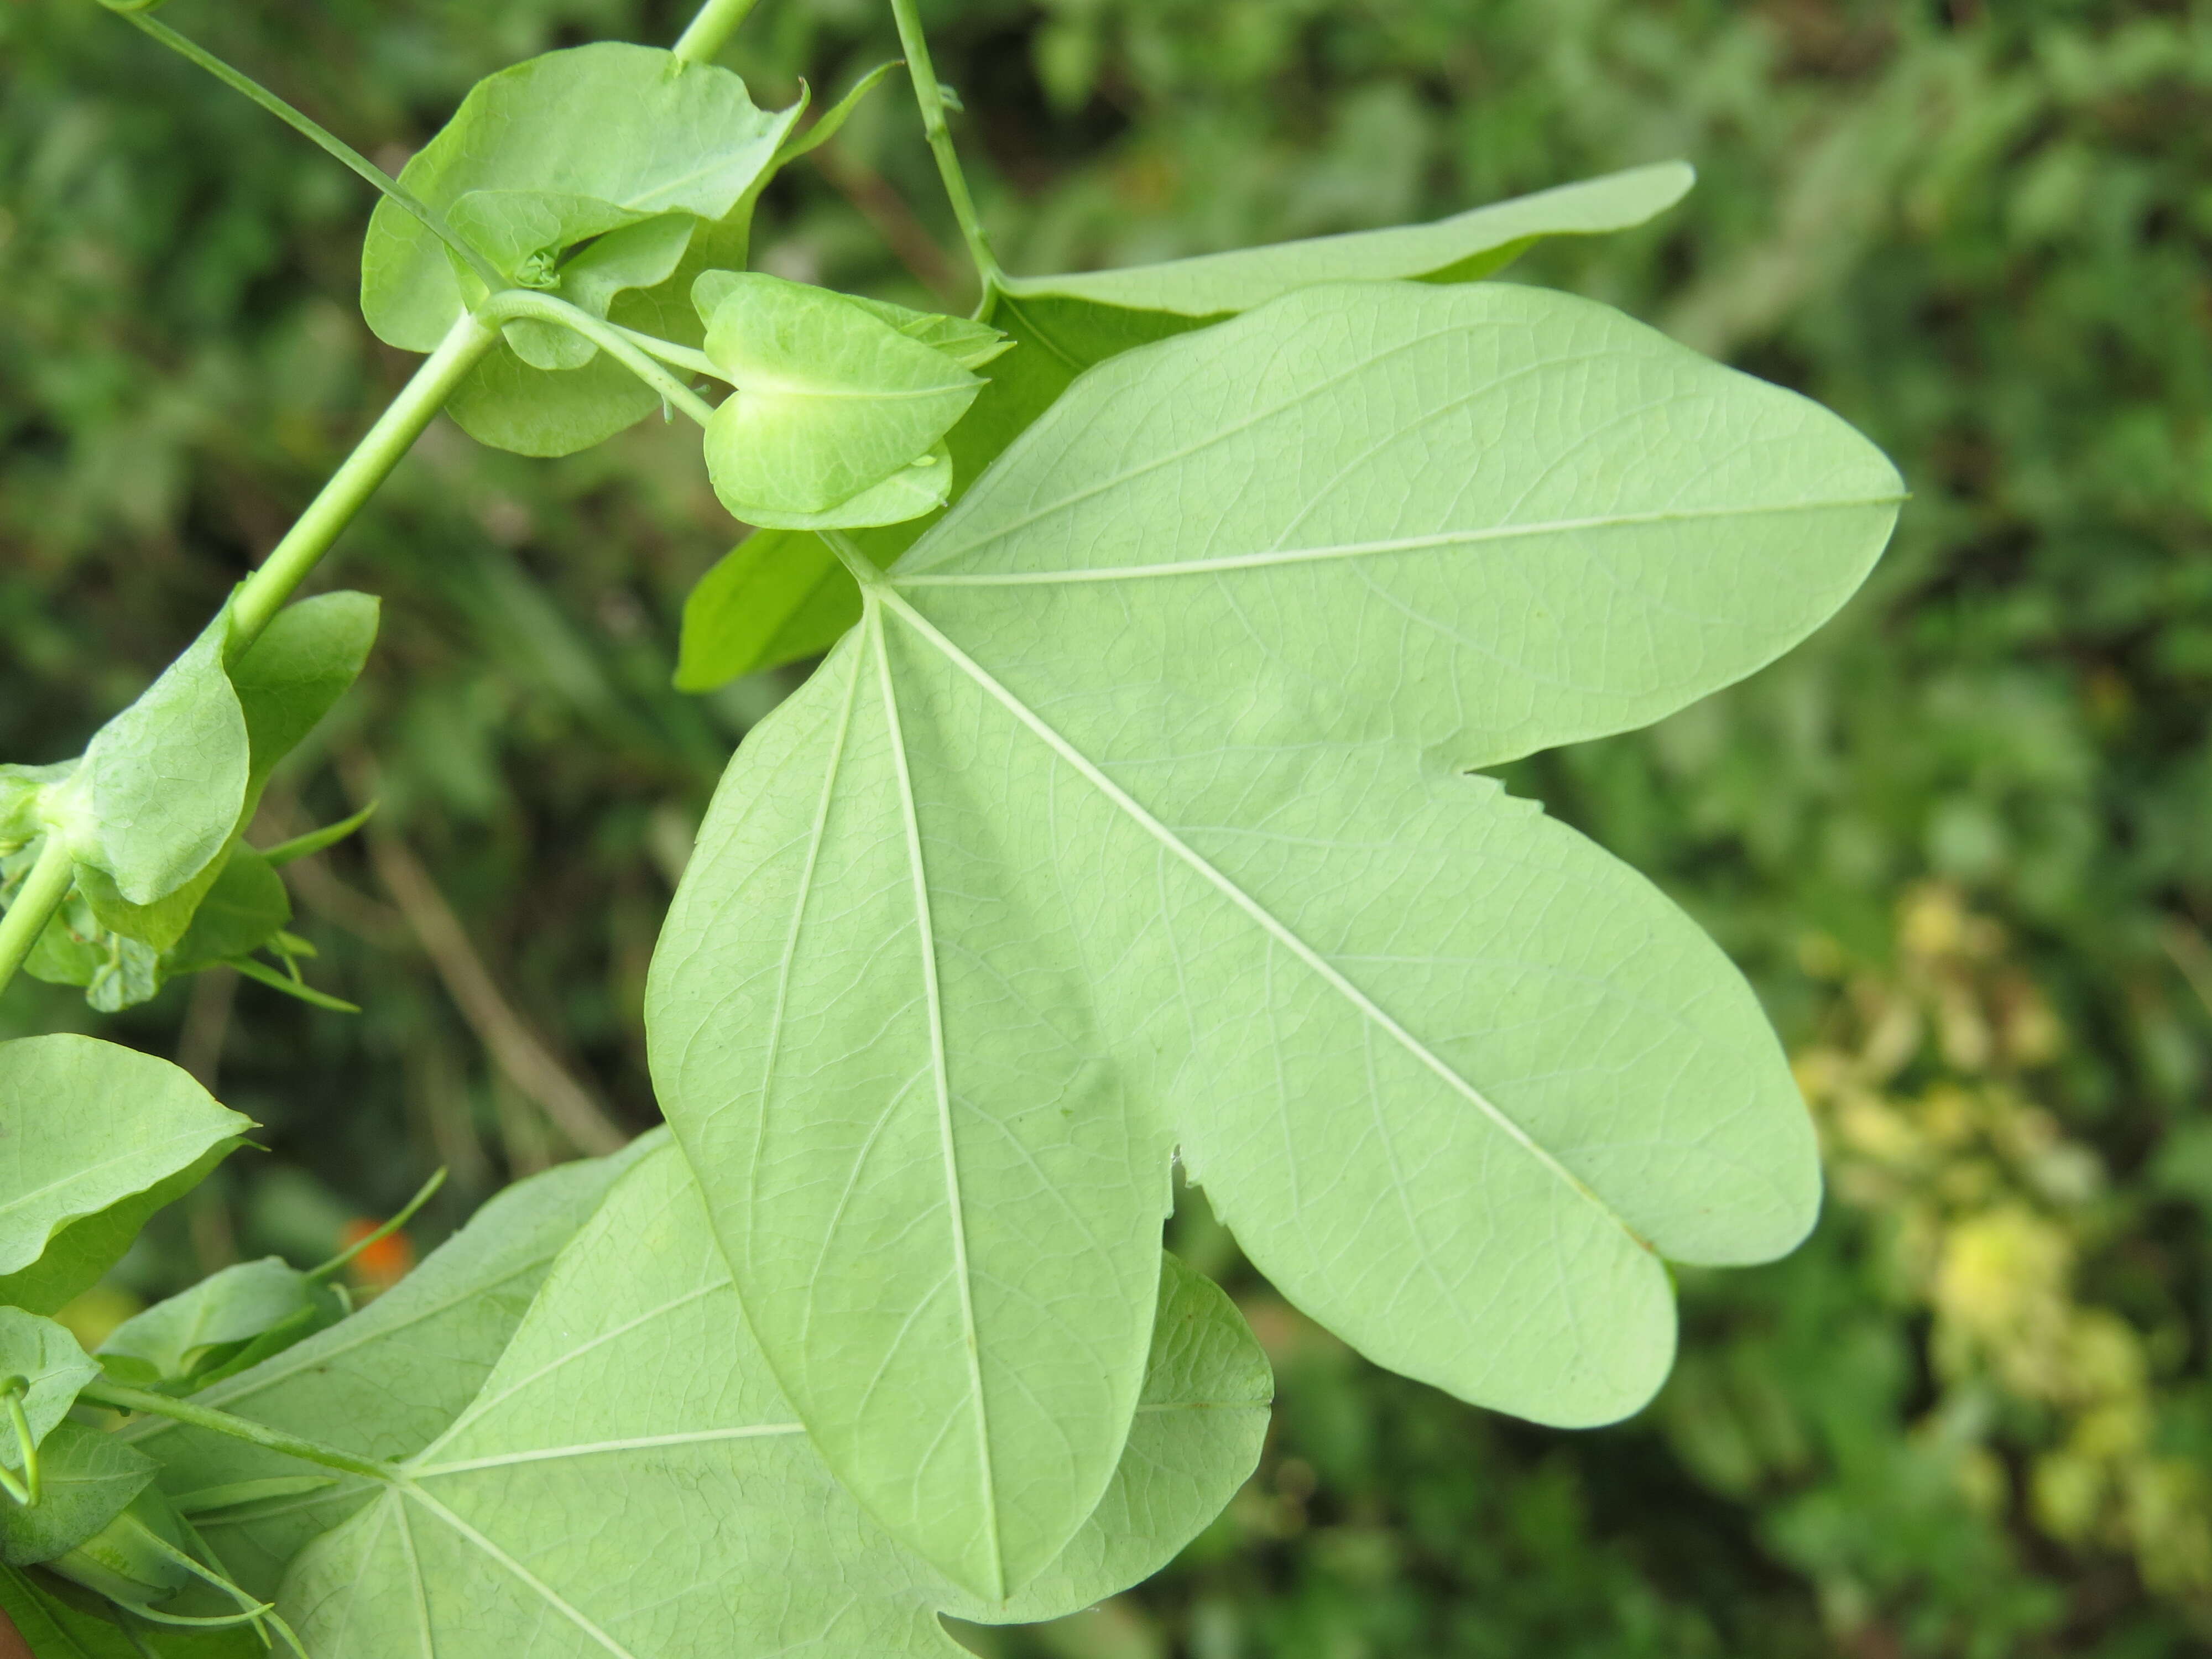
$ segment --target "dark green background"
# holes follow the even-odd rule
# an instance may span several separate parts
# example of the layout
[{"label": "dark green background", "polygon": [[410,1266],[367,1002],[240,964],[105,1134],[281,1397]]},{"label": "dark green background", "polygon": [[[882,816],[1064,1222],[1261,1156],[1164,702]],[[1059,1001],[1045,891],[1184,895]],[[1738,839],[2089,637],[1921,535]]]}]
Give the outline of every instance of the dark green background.
[{"label": "dark green background", "polygon": [[[2061,1537],[2027,1498],[2036,1459],[2081,1427],[2080,1411],[1944,1359],[1930,1297],[1890,1267],[1883,1204],[1841,1201],[1790,1263],[1686,1284],[1686,1368],[1656,1409],[1601,1434],[1533,1431],[1370,1370],[1281,1310],[1197,1218],[1178,1220],[1179,1242],[1243,1290],[1283,1372],[1279,1429],[1255,1486],[1173,1572],[1131,1599],[999,1650],[1108,1656],[2185,1654],[2212,1640],[2212,1577],[2177,1546],[2209,1524],[2212,1019],[2185,977],[2212,897],[2212,6],[2150,3],[1659,3],[1653,0],[953,0],[927,7],[987,216],[1017,271],[1124,262],[1422,217],[1638,161],[1686,155],[1702,184],[1663,223],[1605,242],[1544,250],[1512,274],[1586,291],[1842,411],[1896,458],[1914,491],[1893,553],[1844,617],[1782,665],[1656,730],[1527,763],[1512,781],[1667,884],[1747,964],[1794,1047],[1850,1028],[1856,991],[1911,977],[1894,939],[1899,898],[1932,878],[2007,930],[2000,971],[2041,988],[2067,1037],[2057,1058],[2001,1080],[2043,1108],[2092,1187],[2026,1200],[2075,1252],[2069,1294],[2136,1334],[2148,1439],[2174,1504]],[[83,0],[9,0],[0,23],[0,756],[62,758],[178,649],[289,520],[409,367],[366,334],[352,301],[366,191],[312,149]],[[631,1127],[653,1120],[638,1018],[646,962],[691,828],[732,744],[791,682],[747,682],[700,701],[667,689],[682,596],[730,539],[687,429],[651,423],[585,457],[544,464],[483,451],[441,426],[342,542],[327,575],[386,597],[385,634],[369,677],[275,793],[293,826],[348,811],[347,768],[456,909],[512,1008]],[[269,1156],[246,1154],[125,1265],[128,1289],[155,1296],[240,1253],[319,1254],[347,1215],[384,1212],[441,1161],[457,1176],[427,1238],[514,1170],[568,1149],[494,1068],[369,862],[349,848],[294,884],[319,983],[365,1006],[358,1019],[306,1011],[256,987],[180,986],[116,1023],[127,1040],[219,1065],[223,1097],[268,1125]],[[179,0],[164,13],[395,168],[479,75],[525,54],[601,36],[668,41],[683,17],[632,0]],[[965,277],[901,83],[890,83],[818,169],[804,163],[765,202],[755,253],[763,268],[919,303],[963,304]],[[832,94],[895,48],[875,0],[767,0],[725,58],[779,104],[803,71]],[[15,988],[0,1030],[91,1028],[74,993]],[[1981,1068],[1932,1043],[1895,1078],[1902,1098]],[[1928,1175],[1959,1214],[1968,1176]]]}]

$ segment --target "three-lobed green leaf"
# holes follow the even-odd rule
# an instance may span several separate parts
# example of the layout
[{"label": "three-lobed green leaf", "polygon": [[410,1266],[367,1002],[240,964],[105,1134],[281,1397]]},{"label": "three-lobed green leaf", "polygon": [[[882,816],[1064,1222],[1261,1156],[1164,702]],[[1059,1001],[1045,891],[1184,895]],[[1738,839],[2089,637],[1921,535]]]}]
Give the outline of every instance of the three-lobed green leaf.
[{"label": "three-lobed green leaf", "polygon": [[1321,288],[1094,368],[868,593],[866,623],[741,749],[710,811],[654,960],[647,1012],[659,1097],[702,1182],[754,1333],[830,1464],[887,1528],[971,1587],[1019,1584],[1079,1523],[1112,1469],[1133,1401],[1170,1146],[1257,1263],[1295,1302],[1378,1361],[1480,1402],[1555,1425],[1605,1422],[1648,1399],[1672,1358],[1673,1310],[1662,1257],[1717,1264],[1779,1255],[1811,1224],[1820,1187],[1808,1121],[1757,1001],[1719,950],[1639,876],[1469,769],[1650,720],[1771,660],[1847,598],[1885,544],[1901,487],[1884,458],[1834,417],[1584,301],[1504,284]]},{"label": "three-lobed green leaf", "polygon": [[1176,1263],[1167,1273],[1144,1407],[1117,1485],[1069,1551],[1018,1601],[981,1601],[939,1577],[874,1528],[823,1467],[752,1346],[684,1160],[671,1147],[634,1168],[562,1257],[476,1401],[368,1507],[304,1552],[285,1582],[281,1604],[312,1650],[329,1659],[420,1650],[450,1656],[624,1655],[646,1659],[774,1652],[874,1658],[958,1654],[937,1613],[1002,1622],[1071,1613],[1151,1572],[1217,1513],[1256,1460],[1272,1389],[1264,1358],[1220,1291]]},{"label": "three-lobed green leaf", "polygon": [[[1121,270],[1006,279],[987,295],[985,314],[1017,349],[996,365],[975,405],[951,436],[955,494],[965,488],[1087,368],[1130,349],[1206,325],[1294,290],[1325,282],[1407,278],[1458,283],[1492,274],[1538,239],[1622,229],[1648,221],[1680,199],[1695,176],[1685,163],[1666,161],[1483,206],[1433,223],[1307,240]],[[747,539],[708,573],[686,602],[676,684],[694,692],[824,651],[860,617],[858,586],[817,536],[763,531]],[[909,523],[869,532],[857,539],[876,564],[887,568],[926,526]]]}]

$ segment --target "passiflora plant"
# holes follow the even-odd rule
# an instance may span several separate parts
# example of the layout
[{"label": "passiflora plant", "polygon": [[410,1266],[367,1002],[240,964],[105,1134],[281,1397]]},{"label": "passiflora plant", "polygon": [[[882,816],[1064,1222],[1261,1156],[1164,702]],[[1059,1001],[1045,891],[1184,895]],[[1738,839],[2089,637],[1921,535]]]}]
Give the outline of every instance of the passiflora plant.
[{"label": "passiflora plant", "polygon": [[896,64],[821,114],[761,109],[713,57],[747,8],[712,0],[672,51],[611,43],[550,53],[487,78],[396,179],[158,21],[119,0],[112,9],[264,105],[375,185],[362,298],[372,329],[426,361],[304,515],[190,647],[72,761],[0,767],[0,984],[21,969],[116,1010],[217,963],[316,1002],[278,871],[358,823],[259,848],[242,838],[265,779],[360,672],[378,624],[373,599],[295,591],[438,410],[489,445],[560,456],[661,410],[696,422],[716,494],[752,530],[687,605],[678,680],[688,688],[821,654],[805,684],[744,740],[714,801],[654,959],[646,1017],[667,1131],[510,1188],[399,1286],[356,1312],[324,1267],[245,1263],[133,1318],[90,1357],[52,1316],[252,1127],[165,1061],[76,1035],[0,1046],[0,1601],[39,1655],[627,1656],[952,1654],[941,1616],[1003,1623],[1072,1612],[1153,1571],[1219,1511],[1255,1462],[1271,1392],[1267,1364],[1231,1303],[1160,1248],[1176,1160],[1285,1297],[1375,1360],[1491,1408],[1562,1426],[1617,1419],[1650,1397],[1675,1341],[1667,1264],[1763,1261],[1803,1236],[1820,1199],[1809,1125],[1757,1002],[1721,951],[1644,879],[1482,774],[1516,756],[1647,723],[1769,662],[1841,605],[1884,546],[1902,491],[1893,467],[1838,419],[1581,298],[1486,280],[1537,238],[1630,227],[1673,204],[1690,171],[1656,165],[1415,226],[1100,273],[1012,277],[994,258],[964,184],[912,0],[890,0],[925,131],[981,282],[974,318],[926,314],[746,270],[754,202]]}]

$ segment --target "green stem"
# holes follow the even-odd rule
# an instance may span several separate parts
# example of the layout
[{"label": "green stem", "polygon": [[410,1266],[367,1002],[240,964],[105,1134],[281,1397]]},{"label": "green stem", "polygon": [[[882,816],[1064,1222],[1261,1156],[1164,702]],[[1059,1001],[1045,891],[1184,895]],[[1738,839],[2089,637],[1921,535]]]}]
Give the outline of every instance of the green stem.
[{"label": "green stem", "polygon": [[717,55],[751,9],[756,0],[706,0],[672,48],[673,56],[684,62],[705,62]]},{"label": "green stem", "polygon": [[465,314],[456,322],[260,567],[239,587],[232,600],[232,628],[226,658],[235,663],[432,420],[465,375],[489,352],[499,338],[497,329]]},{"label": "green stem", "polygon": [[498,288],[503,280],[482,254],[455,233],[438,214],[360,153],[249,76],[141,10],[124,14],[135,27],[228,85],[306,137],[416,217],[466,262],[489,288]]},{"label": "green stem", "polygon": [[891,8],[908,67],[927,137],[934,156],[951,204],[988,300],[989,291],[1000,285],[1005,274],[987,241],[949,131],[942,92],[915,10],[915,0],[890,0]]},{"label": "green stem", "polygon": [[511,289],[494,295],[476,307],[476,317],[488,323],[527,318],[571,329],[605,350],[672,404],[703,427],[712,416],[714,410],[627,337],[627,331],[592,315],[580,308],[550,295],[523,289]]},{"label": "green stem", "polygon": [[73,859],[62,834],[50,829],[40,853],[4,915],[0,916],[0,988],[4,988],[27,957],[50,919],[61,905],[71,885]]},{"label": "green stem", "polygon": [[4,1395],[7,1412],[18,1443],[23,1470],[20,1501],[27,1505],[36,1505],[40,1501],[42,1488],[38,1448],[24,1409],[22,1388],[11,1386]]},{"label": "green stem", "polygon": [[277,1430],[257,1422],[173,1397],[105,1380],[96,1380],[84,1386],[79,1398],[122,1412],[163,1416],[179,1424],[224,1434],[276,1452],[349,1474],[387,1483],[398,1478],[392,1467]]},{"label": "green stem", "polygon": [[617,325],[608,325],[649,356],[664,362],[729,383],[730,376],[702,351],[660,339],[657,337]]},{"label": "green stem", "polygon": [[402,1228],[445,1183],[447,1172],[442,1166],[431,1176],[398,1213],[337,1255],[306,1273],[308,1279],[319,1281],[327,1280],[366,1250]]}]

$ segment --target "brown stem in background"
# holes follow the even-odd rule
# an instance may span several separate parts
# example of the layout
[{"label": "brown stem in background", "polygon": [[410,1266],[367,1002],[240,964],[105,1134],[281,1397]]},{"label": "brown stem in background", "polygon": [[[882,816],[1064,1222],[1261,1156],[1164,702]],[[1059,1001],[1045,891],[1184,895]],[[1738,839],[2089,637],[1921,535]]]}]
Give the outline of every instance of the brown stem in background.
[{"label": "brown stem in background", "polygon": [[847,154],[834,140],[812,151],[812,159],[828,181],[869,222],[909,272],[944,305],[956,305],[969,288],[957,267],[897,191],[876,171]]},{"label": "brown stem in background", "polygon": [[219,965],[195,975],[175,1053],[175,1062],[211,1094],[216,1094],[220,1061],[231,1018],[239,977],[234,969]]},{"label": "brown stem in background", "polygon": [[[460,1012],[501,1072],[581,1152],[597,1156],[619,1150],[629,1139],[593,1094],[561,1064],[550,1048],[504,996],[457,917],[412,850],[380,818],[373,820],[363,833],[374,866]],[[373,763],[356,755],[342,768],[349,790],[360,805],[374,798]]]}]

